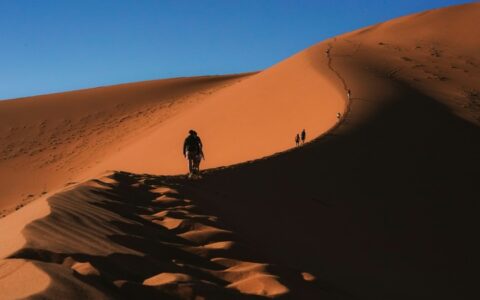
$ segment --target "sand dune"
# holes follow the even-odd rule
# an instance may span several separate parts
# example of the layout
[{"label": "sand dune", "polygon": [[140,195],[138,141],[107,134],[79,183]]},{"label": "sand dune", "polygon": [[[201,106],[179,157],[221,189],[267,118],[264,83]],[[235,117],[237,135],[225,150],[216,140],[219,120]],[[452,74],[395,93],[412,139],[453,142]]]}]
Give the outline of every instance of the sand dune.
[{"label": "sand dune", "polygon": [[[29,296],[33,299],[116,299],[120,298],[225,299],[275,297],[293,299],[474,299],[480,296],[476,287],[478,212],[478,179],[480,175],[480,62],[476,23],[480,15],[480,4],[469,4],[415,14],[359,30],[321,42],[268,69],[255,74],[156,81],[0,102],[2,153],[0,168],[3,209],[33,202],[0,220],[0,275],[0,287],[9,299]],[[205,141],[208,170],[201,181],[189,181],[183,176],[165,176],[185,172],[180,150],[185,132],[191,127],[197,129]],[[271,155],[292,147],[294,134],[305,127],[312,142],[291,151]],[[18,278],[35,281],[32,285],[18,285]]]},{"label": "sand dune", "polygon": [[58,189],[71,182],[84,180],[92,175],[91,169],[110,156],[136,139],[149,134],[157,126],[202,100],[205,96],[242,79],[243,75],[222,76],[214,76],[172,79],[135,83],[5,101],[0,101],[0,190],[2,196],[0,200],[0,216],[20,207],[46,193]]}]

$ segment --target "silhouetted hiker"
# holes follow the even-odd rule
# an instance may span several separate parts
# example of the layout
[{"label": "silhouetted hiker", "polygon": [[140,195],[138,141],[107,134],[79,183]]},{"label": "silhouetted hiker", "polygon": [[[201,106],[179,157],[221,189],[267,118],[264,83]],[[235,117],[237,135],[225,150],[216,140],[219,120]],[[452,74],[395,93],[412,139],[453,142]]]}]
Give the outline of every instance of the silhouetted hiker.
[{"label": "silhouetted hiker", "polygon": [[300,140],[300,135],[297,133],[295,138],[296,146],[299,146]]},{"label": "silhouetted hiker", "polygon": [[302,144],[304,144],[306,139],[306,132],[304,128],[301,133],[301,136]]},{"label": "silhouetted hiker", "polygon": [[347,89],[347,99],[350,100],[351,94],[351,93],[350,89]]},{"label": "silhouetted hiker", "polygon": [[202,158],[204,158],[203,150],[203,146],[200,138],[194,130],[189,130],[189,136],[185,139],[183,148],[183,152],[184,156],[188,159],[189,163],[189,179],[196,175],[200,175],[200,170],[199,166]]}]

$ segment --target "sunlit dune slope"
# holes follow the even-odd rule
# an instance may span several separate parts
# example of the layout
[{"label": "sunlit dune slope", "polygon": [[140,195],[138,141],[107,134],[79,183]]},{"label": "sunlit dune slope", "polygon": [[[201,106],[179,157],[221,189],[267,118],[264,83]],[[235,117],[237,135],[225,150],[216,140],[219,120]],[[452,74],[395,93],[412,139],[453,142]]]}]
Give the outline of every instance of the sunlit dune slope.
[{"label": "sunlit dune slope", "polygon": [[[189,129],[194,128],[200,135],[204,143],[205,161],[203,168],[223,166],[263,157],[293,147],[295,135],[303,129],[307,131],[308,138],[316,137],[330,128],[337,122],[336,114],[345,110],[345,94],[336,75],[329,70],[327,63],[313,65],[307,54],[302,52],[260,73],[234,76],[169,80],[116,86],[2,102],[4,146],[1,169],[3,197],[2,206],[11,208],[21,200],[26,202],[45,192],[53,190],[69,182],[97,175],[107,170],[116,169],[146,173],[177,174],[186,172],[186,162],[182,154],[182,143]],[[18,170],[12,177],[12,169]]]},{"label": "sunlit dune slope", "polygon": [[194,128],[200,135],[203,141],[206,159],[203,165],[206,168],[233,164],[270,155],[293,147],[295,135],[305,128],[310,139],[317,136],[332,127],[337,121],[336,112],[344,113],[345,105],[345,93],[337,76],[328,69],[327,58],[323,53],[318,53],[319,59],[323,60],[323,64],[313,64],[307,52],[302,52],[264,71],[246,78],[240,82],[218,91],[201,103],[183,112],[143,138],[137,138],[131,142],[131,146],[126,147],[97,167],[99,171],[106,169],[118,169],[146,173],[178,174],[186,172],[186,164],[181,155],[183,140],[190,128]]},{"label": "sunlit dune slope", "polygon": [[105,87],[4,101],[0,101],[0,216],[13,208],[21,206],[42,195],[79,178],[84,173],[131,142],[133,136],[144,135],[167,120],[199,102],[209,94],[241,80],[250,74],[227,76],[213,76],[159,80]]}]

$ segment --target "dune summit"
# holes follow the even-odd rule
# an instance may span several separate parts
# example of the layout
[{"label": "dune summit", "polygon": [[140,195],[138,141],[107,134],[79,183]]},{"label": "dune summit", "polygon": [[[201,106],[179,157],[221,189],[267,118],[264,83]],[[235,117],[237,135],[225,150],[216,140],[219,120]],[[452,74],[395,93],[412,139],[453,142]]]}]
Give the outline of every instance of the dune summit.
[{"label": "dune summit", "polygon": [[[480,165],[480,42],[476,25],[480,15],[480,4],[475,3],[428,11],[382,23],[323,41],[262,72],[244,74],[159,80],[33,97],[0,102],[0,208],[4,216],[0,221],[0,288],[4,299],[159,299],[249,299],[266,298],[311,299],[474,299],[480,297],[476,284],[478,212]],[[189,128],[195,128],[204,140],[207,170],[200,181],[185,180],[186,163],[180,153],[183,140]],[[294,135],[305,127],[310,142],[294,150]]]}]

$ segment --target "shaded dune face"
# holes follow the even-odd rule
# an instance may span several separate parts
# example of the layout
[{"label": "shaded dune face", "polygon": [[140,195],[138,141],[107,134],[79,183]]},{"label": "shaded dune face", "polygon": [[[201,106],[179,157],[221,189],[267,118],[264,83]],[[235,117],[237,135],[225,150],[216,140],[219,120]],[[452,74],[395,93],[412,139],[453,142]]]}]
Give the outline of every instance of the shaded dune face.
[{"label": "shaded dune face", "polygon": [[[300,150],[253,163],[210,173],[198,187],[186,187],[190,192],[189,197],[196,197],[218,216],[229,216],[230,223],[237,233],[248,238],[278,263],[315,274],[318,282],[327,282],[347,295],[362,299],[466,299],[479,297],[474,280],[478,263],[473,261],[478,249],[473,237],[480,228],[478,198],[478,180],[480,176],[480,110],[478,92],[480,60],[474,49],[480,49],[479,40],[471,41],[472,21],[480,16],[480,4],[445,9],[392,21],[364,30],[332,39],[307,50],[313,63],[321,63],[320,50],[328,48],[333,67],[351,91],[351,99],[347,114],[339,126],[324,137]],[[436,28],[416,35],[413,31],[418,26],[428,24]],[[456,41],[459,37],[470,38],[461,46],[449,43],[449,38]],[[454,29],[443,30],[446,21],[456,24]]]},{"label": "shaded dune face", "polygon": [[[219,79],[223,84],[203,86],[193,94],[202,98],[189,102],[189,96],[160,124],[150,123],[124,139],[81,176],[97,176],[94,180],[72,186],[48,199],[50,214],[34,221],[24,217],[26,243],[2,262],[12,264],[27,261],[30,272],[42,275],[42,281],[31,290],[32,298],[110,299],[124,297],[189,299],[196,296],[218,299],[280,297],[297,299],[479,299],[476,278],[478,248],[475,238],[479,229],[478,182],[480,175],[480,102],[478,81],[480,77],[480,40],[474,38],[476,20],[480,17],[480,4],[471,4],[430,11],[397,19],[324,41],[263,72],[242,77]],[[197,128],[206,143],[207,166],[214,168],[205,172],[201,181],[189,181],[181,176],[160,176],[115,172],[105,177],[95,175],[109,168],[138,172],[179,173],[184,162],[176,156],[188,127]],[[246,163],[240,162],[265,156],[288,148],[300,124],[313,124],[306,131],[321,137],[297,149]],[[22,214],[22,209],[0,221],[0,227]],[[19,292],[12,287],[9,296]]]}]

